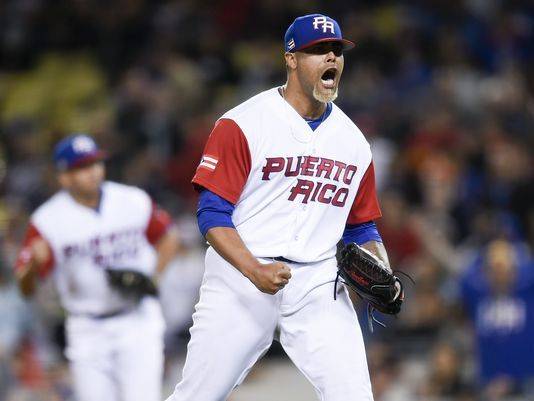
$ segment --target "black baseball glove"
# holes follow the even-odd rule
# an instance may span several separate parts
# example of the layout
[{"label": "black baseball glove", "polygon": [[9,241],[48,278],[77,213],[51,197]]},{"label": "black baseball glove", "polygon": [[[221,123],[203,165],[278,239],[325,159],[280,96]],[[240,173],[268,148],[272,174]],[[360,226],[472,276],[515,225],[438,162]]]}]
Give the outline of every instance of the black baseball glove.
[{"label": "black baseball glove", "polygon": [[111,286],[121,293],[124,297],[136,300],[139,300],[145,296],[149,295],[152,296],[157,296],[157,289],[151,278],[140,272],[130,269],[118,269],[108,268],[106,271],[107,279]]},{"label": "black baseball glove", "polygon": [[396,315],[400,312],[404,297],[403,283],[398,277],[375,256],[370,252],[354,243],[351,243],[342,247],[338,255],[338,275],[336,279],[335,294],[337,291],[337,283],[340,276],[343,279],[346,285],[354,291],[357,295],[368,303],[368,314],[370,331],[373,331],[372,322],[374,321],[383,326],[383,324],[374,318],[373,313],[375,309],[385,314]]}]

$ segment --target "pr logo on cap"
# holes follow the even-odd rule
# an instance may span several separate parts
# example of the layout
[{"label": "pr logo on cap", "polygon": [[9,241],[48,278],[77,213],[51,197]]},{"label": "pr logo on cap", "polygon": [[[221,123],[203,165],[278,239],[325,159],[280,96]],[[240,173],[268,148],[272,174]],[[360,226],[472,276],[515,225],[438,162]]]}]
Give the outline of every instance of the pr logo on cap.
[{"label": "pr logo on cap", "polygon": [[322,26],[323,33],[326,33],[329,28],[331,32],[330,33],[335,34],[334,28],[334,24],[332,21],[328,21],[326,17],[325,16],[322,16],[318,17],[314,17],[313,24],[314,29],[319,29],[319,25],[323,25]]},{"label": "pr logo on cap", "polygon": [[83,154],[91,152],[95,150],[96,150],[96,145],[94,141],[90,138],[86,136],[81,135],[76,137],[75,137],[72,142],[72,146],[75,152]]}]

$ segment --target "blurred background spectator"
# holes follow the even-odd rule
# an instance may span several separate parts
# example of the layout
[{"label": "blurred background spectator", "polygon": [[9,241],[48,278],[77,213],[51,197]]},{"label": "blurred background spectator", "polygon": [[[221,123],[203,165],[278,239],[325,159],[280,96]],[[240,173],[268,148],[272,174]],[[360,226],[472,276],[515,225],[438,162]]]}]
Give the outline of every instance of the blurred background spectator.
[{"label": "blurred background spectator", "polygon": [[485,388],[487,399],[497,399],[504,395],[520,394],[531,389],[534,379],[534,366],[531,359],[534,354],[534,344],[531,340],[534,336],[534,266],[530,260],[525,260],[524,249],[519,245],[503,240],[495,240],[488,245],[481,258],[468,269],[462,279],[462,292],[467,311],[472,321],[475,338],[478,371],[477,382]]},{"label": "blurred background spectator", "polygon": [[[161,283],[168,324],[168,385],[176,383],[201,274],[204,244],[194,225],[196,195],[189,184],[214,121],[223,112],[258,91],[283,83],[282,37],[288,24],[298,15],[319,11],[338,19],[346,35],[358,44],[347,56],[338,103],[363,131],[372,144],[384,217],[378,223],[393,265],[413,275],[417,284],[408,288],[406,307],[399,319],[387,320],[388,327],[367,335],[369,364],[377,401],[426,400],[534,400],[534,289],[532,251],[534,244],[534,9],[528,0],[405,0],[218,1],[170,0],[59,1],[31,0],[3,0],[0,9],[0,400],[72,400],[62,349],[62,315],[49,288],[43,288],[37,302],[24,302],[14,287],[11,268],[29,213],[57,188],[50,160],[52,144],[72,131],[89,131],[110,154],[109,177],[143,187],[170,212],[182,228],[185,246]],[[233,399],[307,401],[314,392],[298,381],[275,387],[290,371],[282,352],[275,346]]]}]

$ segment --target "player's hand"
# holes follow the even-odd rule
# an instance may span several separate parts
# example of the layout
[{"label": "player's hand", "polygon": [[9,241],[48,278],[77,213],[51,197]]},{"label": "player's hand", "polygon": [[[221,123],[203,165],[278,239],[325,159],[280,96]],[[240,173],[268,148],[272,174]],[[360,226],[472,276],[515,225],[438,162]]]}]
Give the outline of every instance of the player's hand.
[{"label": "player's hand", "polygon": [[33,265],[40,266],[44,265],[50,257],[50,249],[46,241],[40,238],[35,240],[30,244],[31,254],[31,261]]},{"label": "player's hand", "polygon": [[274,295],[286,285],[291,277],[290,268],[284,263],[276,261],[268,264],[258,264],[247,276],[252,283],[262,292]]},{"label": "player's hand", "polygon": [[45,264],[50,256],[50,249],[48,245],[45,240],[38,238],[32,241],[26,246],[21,250],[20,261],[22,263],[21,267],[17,270],[19,275],[34,274],[41,266]]},{"label": "player's hand", "polygon": [[36,288],[35,281],[38,270],[42,266],[48,261],[51,256],[51,251],[46,241],[42,239],[38,238],[34,240],[21,251],[22,265],[18,270],[17,268],[16,276],[21,293],[26,297],[30,296],[34,293]]}]

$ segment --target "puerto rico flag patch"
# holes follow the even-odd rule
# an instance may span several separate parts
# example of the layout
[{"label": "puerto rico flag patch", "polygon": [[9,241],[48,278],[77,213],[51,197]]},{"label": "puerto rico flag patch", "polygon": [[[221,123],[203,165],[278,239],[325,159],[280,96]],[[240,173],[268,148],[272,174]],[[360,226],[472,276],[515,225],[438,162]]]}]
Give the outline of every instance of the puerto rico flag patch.
[{"label": "puerto rico flag patch", "polygon": [[287,46],[288,50],[292,50],[295,46],[295,42],[294,39],[292,39],[288,41]]},{"label": "puerto rico flag patch", "polygon": [[212,156],[207,155],[203,155],[201,159],[199,166],[200,167],[198,168],[203,167],[211,171],[214,171],[218,163],[218,159]]}]

